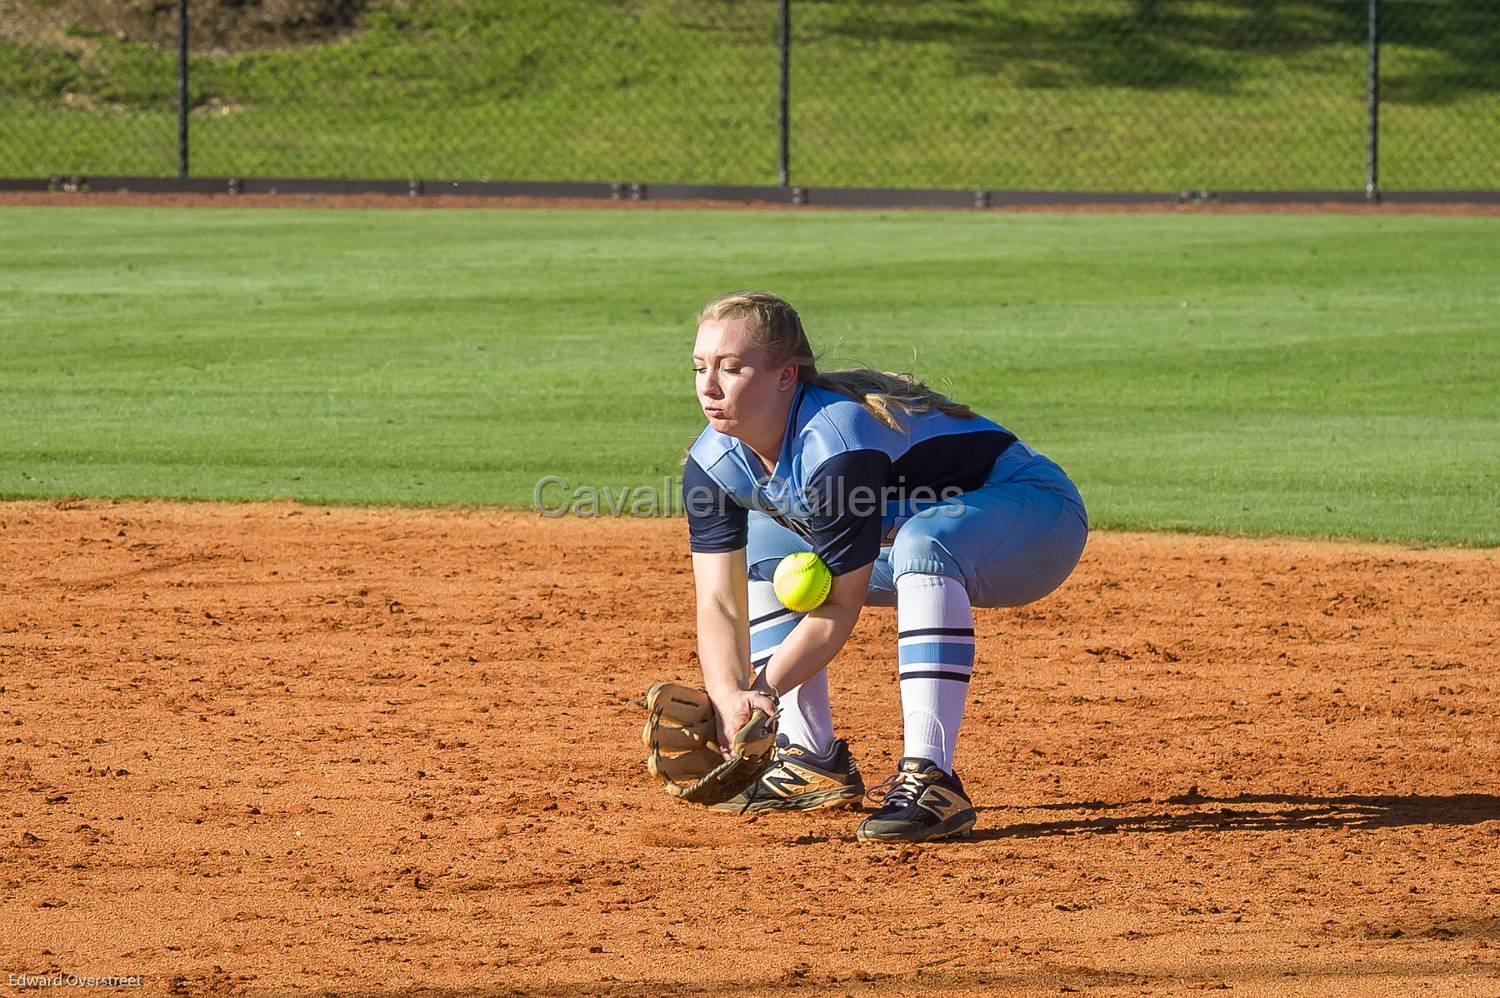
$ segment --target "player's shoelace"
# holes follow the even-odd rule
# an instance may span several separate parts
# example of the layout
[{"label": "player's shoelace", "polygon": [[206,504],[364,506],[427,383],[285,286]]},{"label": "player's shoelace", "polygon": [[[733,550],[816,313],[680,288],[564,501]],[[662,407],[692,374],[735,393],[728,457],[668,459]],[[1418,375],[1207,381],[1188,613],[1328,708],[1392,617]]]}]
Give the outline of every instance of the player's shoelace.
[{"label": "player's shoelace", "polygon": [[921,774],[902,772],[898,772],[881,783],[867,791],[867,795],[873,802],[881,804],[903,806],[916,799],[926,784]]}]

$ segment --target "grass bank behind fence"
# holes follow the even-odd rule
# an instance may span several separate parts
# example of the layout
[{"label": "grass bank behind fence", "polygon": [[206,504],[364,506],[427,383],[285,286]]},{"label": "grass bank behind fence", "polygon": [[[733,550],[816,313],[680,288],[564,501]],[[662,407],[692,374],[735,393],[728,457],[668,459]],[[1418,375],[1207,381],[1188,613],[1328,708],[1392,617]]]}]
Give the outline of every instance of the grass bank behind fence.
[{"label": "grass bank behind fence", "polygon": [[[1366,58],[1364,4],[1300,1],[1272,4],[1079,0],[1054,2],[793,3],[791,182],[803,185],[1105,190],[1363,188],[1366,177]],[[584,180],[772,184],[778,181],[778,4],[772,0],[652,0],[629,4],[590,0],[475,0],[469,3],[377,0],[345,36],[281,49],[197,53],[191,63],[192,170],[202,176]],[[25,32],[0,29],[0,175],[103,174],[176,175],[175,51],[92,31]],[[1386,0],[1382,180],[1387,188],[1500,188],[1500,0]]]}]

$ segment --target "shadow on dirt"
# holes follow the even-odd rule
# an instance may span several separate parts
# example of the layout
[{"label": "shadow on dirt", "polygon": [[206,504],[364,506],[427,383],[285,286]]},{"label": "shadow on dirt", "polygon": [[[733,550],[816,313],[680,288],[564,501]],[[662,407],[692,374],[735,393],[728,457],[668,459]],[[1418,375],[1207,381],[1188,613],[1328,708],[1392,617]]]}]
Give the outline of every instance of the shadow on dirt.
[{"label": "shadow on dirt", "polygon": [[[313,998],[400,995],[404,998],[629,998],[640,995],[759,995],[788,992],[865,996],[958,993],[1042,994],[1107,988],[1140,994],[1147,986],[1166,986],[1170,991],[1229,989],[1226,979],[1259,984],[1266,993],[1283,993],[1289,974],[1285,960],[1215,967],[1214,976],[1192,971],[1160,976],[1044,961],[1028,969],[926,969],[909,973],[821,972],[806,966],[743,981],[689,982],[678,976],[661,979],[601,979],[578,983],[480,987],[459,989],[418,987],[409,989],[323,990],[312,993]],[[1366,958],[1355,965],[1339,964],[1332,971],[1340,983],[1367,978],[1380,978],[1387,988],[1394,978],[1412,981],[1412,988],[1398,987],[1399,993],[1412,993],[1420,980],[1424,986],[1434,979],[1490,979],[1493,971],[1483,964],[1464,966],[1452,959],[1378,960]],[[1318,993],[1336,993],[1331,981],[1320,981],[1316,971],[1299,973],[1299,984],[1326,984]]]},{"label": "shadow on dirt", "polygon": [[[1164,799],[1113,803],[1097,801],[1041,805],[1046,810],[1117,810],[1152,805],[1172,805],[1192,810],[1159,811],[1155,813],[1092,817],[1046,822],[1027,822],[975,830],[972,840],[984,840],[1092,834],[1185,832],[1207,830],[1264,832],[1322,829],[1371,829],[1423,825],[1471,825],[1500,820],[1500,796],[1488,794],[1430,795],[1366,795],[1320,796],[1269,794],[1243,794],[1231,797],[1211,797],[1189,794]],[[982,811],[1004,810],[997,807],[983,807]]]}]

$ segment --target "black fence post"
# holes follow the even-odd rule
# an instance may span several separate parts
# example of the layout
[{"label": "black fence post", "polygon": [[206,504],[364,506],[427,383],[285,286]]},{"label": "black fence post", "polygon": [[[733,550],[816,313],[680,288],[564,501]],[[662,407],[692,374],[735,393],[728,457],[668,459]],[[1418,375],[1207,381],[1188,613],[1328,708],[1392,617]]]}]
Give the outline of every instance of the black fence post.
[{"label": "black fence post", "polygon": [[790,142],[790,104],[789,100],[790,78],[790,25],[791,11],[790,0],[781,0],[779,42],[780,54],[779,105],[779,149],[778,158],[780,187],[788,187],[790,179],[789,166]]},{"label": "black fence post", "polygon": [[178,177],[186,179],[189,175],[189,123],[188,65],[189,35],[188,0],[177,0],[179,38],[178,43]]},{"label": "black fence post", "polygon": [[1378,202],[1380,198],[1379,183],[1380,38],[1379,27],[1379,0],[1369,0],[1368,7],[1367,155],[1367,168],[1365,194],[1367,201]]}]

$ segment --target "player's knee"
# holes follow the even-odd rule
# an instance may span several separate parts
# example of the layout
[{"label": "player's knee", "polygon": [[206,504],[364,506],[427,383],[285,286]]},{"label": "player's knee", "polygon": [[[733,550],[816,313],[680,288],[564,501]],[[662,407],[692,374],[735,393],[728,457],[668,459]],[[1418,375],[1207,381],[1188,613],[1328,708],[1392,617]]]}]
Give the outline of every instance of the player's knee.
[{"label": "player's knee", "polygon": [[909,528],[918,521],[912,521],[898,532],[893,541],[890,560],[897,576],[913,572],[948,576],[962,580],[966,576],[962,567],[940,540],[927,531]]}]

